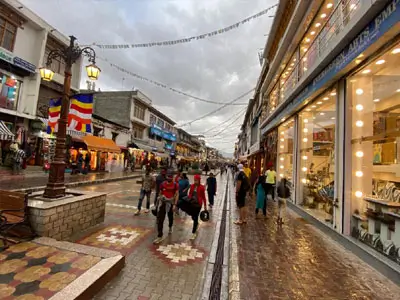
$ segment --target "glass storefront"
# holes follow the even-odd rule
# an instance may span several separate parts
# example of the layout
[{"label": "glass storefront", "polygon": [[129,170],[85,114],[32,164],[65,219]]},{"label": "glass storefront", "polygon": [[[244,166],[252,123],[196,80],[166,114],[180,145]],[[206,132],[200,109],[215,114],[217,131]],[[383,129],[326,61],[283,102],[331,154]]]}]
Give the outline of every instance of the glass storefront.
[{"label": "glass storefront", "polygon": [[299,174],[299,204],[303,205],[308,211],[321,221],[333,224],[333,206],[335,182],[334,183],[335,167],[334,157],[335,149],[336,115],[336,103],[337,95],[336,90],[330,90],[320,96],[312,102],[307,105],[299,114],[299,163],[300,167]]},{"label": "glass storefront", "polygon": [[3,74],[0,70],[0,108],[4,108],[12,110],[16,110],[17,108],[18,101],[21,82],[16,79],[12,76],[7,76],[9,75]]},{"label": "glass storefront", "polygon": [[[281,180],[282,178],[286,178],[290,187],[294,187],[293,167],[294,169],[294,140],[295,136],[294,123],[295,123],[293,117],[278,127],[278,146],[277,153],[278,151],[277,160],[277,167],[276,171],[277,175],[277,181]],[[293,202],[293,193],[291,193],[291,199]]]},{"label": "glass storefront", "polygon": [[358,72],[347,79],[347,94],[348,104],[352,106],[351,115],[351,147],[352,151],[351,168],[351,212],[353,216],[352,229],[353,235],[388,256],[394,255],[395,249],[400,247],[400,130],[400,74],[398,66],[400,65],[400,44],[397,45],[381,55]]}]

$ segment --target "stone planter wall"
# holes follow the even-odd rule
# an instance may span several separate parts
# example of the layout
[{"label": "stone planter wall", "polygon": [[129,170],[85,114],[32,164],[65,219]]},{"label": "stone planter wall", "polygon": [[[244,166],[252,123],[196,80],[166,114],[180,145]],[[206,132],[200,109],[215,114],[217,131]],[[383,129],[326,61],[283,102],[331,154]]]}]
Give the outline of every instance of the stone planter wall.
[{"label": "stone planter wall", "polygon": [[94,193],[85,193],[79,192],[81,195],[66,198],[49,202],[41,200],[37,197],[32,198],[29,202],[30,221],[33,229],[39,236],[50,237],[59,240],[69,240],[73,235],[83,231],[104,221],[106,202],[106,194]]}]

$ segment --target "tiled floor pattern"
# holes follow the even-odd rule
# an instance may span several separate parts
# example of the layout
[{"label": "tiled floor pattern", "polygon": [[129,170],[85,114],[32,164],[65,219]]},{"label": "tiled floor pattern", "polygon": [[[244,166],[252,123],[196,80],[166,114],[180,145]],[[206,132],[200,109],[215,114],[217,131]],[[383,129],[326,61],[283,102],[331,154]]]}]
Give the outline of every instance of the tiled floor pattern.
[{"label": "tiled floor pattern", "polygon": [[48,299],[76,279],[86,271],[99,262],[102,258],[59,249],[54,247],[44,246],[31,242],[26,242],[15,245],[0,253],[0,299],[7,300],[15,299],[40,300]]},{"label": "tiled floor pattern", "polygon": [[[139,190],[139,185],[134,181],[129,180],[121,182],[119,186],[107,186],[108,196],[105,221],[104,225],[89,231],[77,238],[82,244],[120,251],[127,254],[125,267],[119,276],[102,289],[96,298],[109,300],[122,299],[163,299],[167,300],[186,299],[197,300],[202,286],[202,279],[207,256],[210,250],[215,229],[215,222],[200,223],[198,235],[195,241],[190,240],[192,225],[192,219],[181,212],[179,216],[174,216],[173,234],[168,234],[168,220],[167,216],[164,225],[164,241],[156,246],[152,242],[156,235],[156,219],[151,213],[134,216],[139,194],[135,192],[126,192],[127,190],[134,191]],[[87,190],[92,187],[83,187]]]}]

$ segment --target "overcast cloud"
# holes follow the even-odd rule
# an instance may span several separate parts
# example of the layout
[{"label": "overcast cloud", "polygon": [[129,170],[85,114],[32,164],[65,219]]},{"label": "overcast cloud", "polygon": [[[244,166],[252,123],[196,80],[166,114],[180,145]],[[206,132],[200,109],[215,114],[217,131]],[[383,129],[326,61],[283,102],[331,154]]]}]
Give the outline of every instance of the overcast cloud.
[{"label": "overcast cloud", "polygon": [[[63,34],[76,36],[80,44],[87,44],[95,42],[99,44],[121,44],[142,43],[178,39],[210,32],[233,24],[274,4],[278,0],[94,0],[19,0]],[[258,51],[263,47],[273,19],[265,15],[229,32],[203,40],[172,46],[137,49],[107,50],[95,49],[98,55],[128,70],[198,97],[221,102],[227,102],[250,90],[255,86],[261,69],[258,58]],[[151,98],[155,106],[179,124],[190,121],[217,108],[218,105],[208,104],[182,96],[120,72],[99,59],[98,65],[102,70],[101,76],[96,86],[103,90],[130,90],[135,87]],[[183,128],[191,133],[201,133],[224,121],[244,108],[243,106],[229,106],[216,114]],[[239,131],[243,116],[230,127],[232,127],[219,135],[208,139],[207,143],[226,152],[232,153],[235,139]],[[223,125],[206,135],[213,136],[224,128]],[[85,87],[86,78],[83,76],[81,87]],[[238,102],[247,102],[252,94]]]}]

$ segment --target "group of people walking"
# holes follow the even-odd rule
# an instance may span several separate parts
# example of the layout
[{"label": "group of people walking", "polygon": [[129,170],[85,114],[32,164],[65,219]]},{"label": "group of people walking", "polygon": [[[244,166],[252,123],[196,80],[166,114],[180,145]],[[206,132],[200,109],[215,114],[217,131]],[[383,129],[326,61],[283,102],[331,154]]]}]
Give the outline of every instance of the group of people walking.
[{"label": "group of people walking", "polygon": [[288,186],[286,178],[282,178],[276,186],[277,180],[276,172],[273,168],[272,164],[268,164],[267,171],[263,174],[257,174],[257,172],[250,169],[247,165],[239,164],[237,167],[237,171],[235,177],[236,199],[237,206],[239,209],[239,219],[233,223],[238,225],[247,224],[247,214],[246,203],[247,199],[253,195],[256,195],[255,215],[256,219],[261,209],[265,218],[267,215],[267,204],[268,196],[270,195],[272,201],[276,201],[275,194],[275,189],[277,190],[278,210],[277,224],[282,225],[284,222],[283,218],[286,210],[286,201],[290,196],[290,190]]},{"label": "group of people walking", "polygon": [[209,217],[207,206],[206,190],[208,195],[209,207],[212,208],[217,189],[217,182],[212,172],[208,178],[205,187],[201,182],[201,175],[195,175],[193,184],[191,184],[186,172],[180,173],[179,171],[174,177],[174,172],[164,169],[159,173],[155,179],[151,174],[151,169],[147,168],[142,180],[142,184],[139,197],[137,210],[134,215],[141,214],[144,197],[146,200],[146,207],[143,213],[149,213],[150,209],[150,199],[153,188],[155,189],[154,208],[151,213],[156,216],[157,222],[157,236],[153,243],[159,244],[164,238],[163,228],[166,215],[168,219],[169,234],[173,233],[174,215],[179,215],[180,211],[189,214],[193,221],[192,234],[190,239],[194,240],[197,236],[197,232],[199,223],[199,216],[203,221],[207,221]]}]

